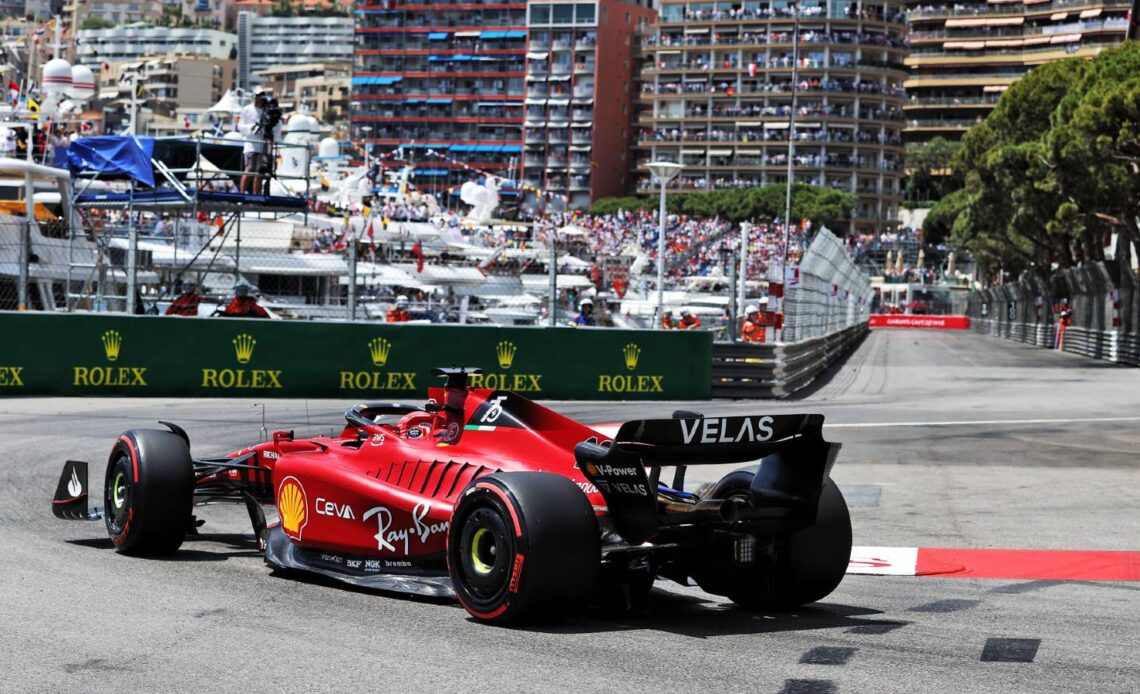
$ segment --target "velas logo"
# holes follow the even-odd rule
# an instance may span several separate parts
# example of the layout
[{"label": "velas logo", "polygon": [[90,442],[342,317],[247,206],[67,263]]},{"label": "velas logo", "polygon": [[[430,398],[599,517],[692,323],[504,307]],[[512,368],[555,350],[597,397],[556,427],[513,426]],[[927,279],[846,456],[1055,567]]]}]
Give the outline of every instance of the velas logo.
[{"label": "velas logo", "polygon": [[[247,368],[202,368],[201,388],[228,390],[275,390],[283,388],[281,377],[283,370]],[[231,339],[235,359],[240,366],[252,362],[258,341],[249,333],[240,333]]]},{"label": "velas logo", "polygon": [[641,351],[640,346],[634,343],[627,343],[623,349],[623,356],[625,365],[628,370],[632,370],[636,369],[640,357]]},{"label": "velas logo", "polygon": [[307,495],[300,481],[292,475],[284,479],[278,488],[277,504],[283,530],[288,537],[298,540],[302,539],[302,532],[308,521],[307,510]]},{"label": "velas logo", "polygon": [[24,386],[22,379],[22,373],[25,367],[19,366],[0,366],[0,387],[20,387]]},{"label": "velas logo", "polygon": [[[415,391],[415,372],[372,370],[341,370],[339,374],[339,389],[349,391]],[[382,337],[374,337],[366,343],[367,351],[373,367],[386,367],[393,354],[394,342]]]},{"label": "velas logo", "polygon": [[122,345],[122,338],[120,332],[113,330],[109,330],[104,332],[101,338],[107,360],[113,362],[117,361]]},{"label": "velas logo", "polygon": [[[598,393],[628,393],[632,394],[647,393],[664,393],[663,375],[639,375],[619,373],[615,374],[598,374]],[[634,371],[638,368],[643,350],[640,345],[633,343],[628,343],[621,348],[622,363],[627,371]]]},{"label": "velas logo", "polygon": [[500,368],[505,369],[510,369],[517,351],[517,346],[512,342],[504,340],[498,343],[496,349],[496,355]]},{"label": "velas logo", "polygon": [[[73,366],[73,387],[144,387],[148,385],[146,381],[146,367],[94,365],[95,366]],[[117,330],[107,330],[101,334],[100,340],[103,356],[108,362],[117,362],[124,353],[124,339]]]},{"label": "velas logo", "polygon": [[368,344],[369,351],[373,365],[378,367],[382,367],[386,364],[393,345],[388,339],[377,337],[371,340]]},{"label": "velas logo", "polygon": [[239,364],[248,364],[252,358],[254,349],[256,345],[256,341],[250,334],[240,334],[233,339],[236,358]]},{"label": "velas logo", "polygon": [[[469,374],[469,383],[472,387],[499,390],[508,390],[516,392],[542,392],[541,380],[544,374],[524,373],[492,373]],[[497,343],[494,350],[496,362],[501,369],[508,370],[513,367],[518,350],[517,345],[510,340],[502,340]]]}]

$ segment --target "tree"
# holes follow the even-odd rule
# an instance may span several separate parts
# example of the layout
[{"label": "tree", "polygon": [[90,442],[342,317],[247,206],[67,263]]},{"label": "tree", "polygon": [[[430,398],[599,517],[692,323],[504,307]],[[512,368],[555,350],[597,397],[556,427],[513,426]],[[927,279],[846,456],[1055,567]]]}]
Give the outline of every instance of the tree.
[{"label": "tree", "polygon": [[946,140],[941,137],[936,137],[926,143],[918,143],[907,145],[905,167],[908,176],[904,196],[907,201],[937,201],[949,193],[962,187],[964,180],[961,170],[952,166],[954,158],[961,147],[961,143]]},{"label": "tree", "polygon": [[[709,192],[669,193],[667,197],[667,211],[672,214],[684,214],[696,217],[717,217],[733,221],[768,221],[784,217],[786,186],[778,184],[761,187],[727,189]],[[857,203],[856,195],[826,187],[798,183],[793,185],[792,220],[808,219],[821,225],[838,226],[849,218]],[[656,210],[658,205],[657,196],[644,198],[609,198],[596,201],[590,211],[596,214],[611,214],[619,210]]]}]

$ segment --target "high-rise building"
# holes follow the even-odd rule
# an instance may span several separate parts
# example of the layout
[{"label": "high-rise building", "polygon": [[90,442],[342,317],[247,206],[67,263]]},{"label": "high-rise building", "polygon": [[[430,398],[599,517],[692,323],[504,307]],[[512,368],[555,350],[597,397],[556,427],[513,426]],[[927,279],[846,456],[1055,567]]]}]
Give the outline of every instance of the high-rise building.
[{"label": "high-rise building", "polygon": [[907,61],[911,74],[905,83],[907,98],[904,108],[907,117],[906,140],[921,143],[937,136],[957,140],[971,126],[985,119],[1007,87],[1038,64],[1074,56],[1088,58],[1125,39],[1130,0],[960,0],[954,3],[915,2],[908,8],[910,52]]},{"label": "high-rise building", "polygon": [[[795,13],[787,0],[752,0],[720,3],[662,0],[657,28],[643,43],[644,66],[642,71],[637,172],[639,192],[656,191],[645,164],[651,160],[670,160],[685,166],[671,185],[690,191],[786,184],[790,136],[794,138],[793,177],[796,182],[828,186],[858,195],[852,226],[856,230],[877,230],[897,218],[903,155],[901,134],[906,27],[901,3],[881,1],[801,0]],[[798,23],[799,44],[794,56],[792,39]]]},{"label": "high-rise building", "polygon": [[237,31],[238,84],[247,90],[258,85],[257,73],[282,66],[318,63],[348,63],[352,61],[353,45],[353,21],[351,17],[306,15],[291,17],[260,16],[254,13],[242,11],[238,14]]},{"label": "high-rise building", "polygon": [[[517,177],[522,154],[524,82],[526,66],[526,4],[522,2],[483,4],[387,2],[358,5],[351,119],[353,141],[365,144],[371,155],[387,154],[399,147],[416,161],[415,182],[418,187],[438,191],[473,178],[463,165],[509,178]],[[447,158],[423,156],[429,149]]]},{"label": "high-rise building", "polygon": [[571,3],[546,0],[532,0],[528,6],[529,47],[526,80],[524,182],[542,191],[541,195],[530,194],[534,205],[545,207],[586,207],[597,198],[624,194],[629,182],[632,109],[636,93],[634,80],[636,36],[654,20],[656,12],[631,0],[591,0]]},{"label": "high-rise building", "polygon": [[79,60],[96,71],[103,61],[112,63],[159,55],[196,55],[225,60],[231,59],[236,46],[236,35],[211,29],[158,27],[145,24],[131,24],[102,29],[80,30],[77,45]]}]

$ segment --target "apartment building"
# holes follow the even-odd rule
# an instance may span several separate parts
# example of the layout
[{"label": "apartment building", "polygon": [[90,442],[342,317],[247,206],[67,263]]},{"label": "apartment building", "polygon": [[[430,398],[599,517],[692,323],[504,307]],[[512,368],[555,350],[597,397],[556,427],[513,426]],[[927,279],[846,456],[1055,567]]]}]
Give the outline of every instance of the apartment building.
[{"label": "apartment building", "polygon": [[632,109],[636,97],[635,72],[638,67],[634,53],[636,38],[656,17],[654,9],[621,0],[595,0],[574,3],[533,0],[528,4],[529,47],[527,56],[525,115],[524,182],[545,192],[540,196],[530,193],[532,207],[586,207],[597,198],[624,194],[629,185]]},{"label": "apartment building", "polygon": [[255,73],[255,80],[278,97],[283,108],[297,110],[313,116],[322,121],[335,122],[347,119],[349,94],[351,81],[351,63],[318,63],[280,66]]},{"label": "apartment building", "polygon": [[115,63],[99,77],[99,95],[102,100],[130,102],[130,83],[119,79],[125,73],[138,73],[137,83],[144,89],[142,100],[152,110],[167,115],[174,113],[177,108],[205,109],[217,102],[233,85],[236,63],[232,60],[222,60],[197,56],[157,56],[147,60]]},{"label": "apartment building", "polygon": [[402,146],[404,152],[413,154],[429,149],[445,154],[449,160],[434,158],[427,160],[417,153],[416,186],[438,192],[473,178],[461,164],[514,179],[520,170],[523,140],[524,79],[526,75],[526,3],[518,2],[487,4],[424,4],[394,1],[356,5],[356,42],[352,91],[351,130],[354,141],[365,144],[371,154],[383,154]]},{"label": "apartment building", "polygon": [[910,53],[906,61],[911,73],[905,84],[906,141],[923,142],[938,136],[956,140],[973,125],[983,120],[1009,86],[1036,65],[1070,57],[1090,58],[1104,49],[1124,40],[1131,0],[960,0],[954,3],[913,2],[908,6]]},{"label": "apartment building", "polygon": [[232,59],[236,54],[237,36],[212,29],[156,27],[142,22],[109,28],[80,30],[77,44],[79,61],[97,71],[103,62],[137,61],[141,58],[158,55],[197,55],[220,60]]},{"label": "apartment building", "polygon": [[[647,194],[657,189],[645,165],[652,160],[669,160],[685,166],[672,185],[683,190],[710,190],[786,183],[790,143],[794,138],[793,179],[797,182],[827,186],[854,193],[859,200],[851,225],[853,230],[877,230],[897,218],[903,161],[902,139],[906,43],[904,7],[898,2],[853,2],[846,0],[802,0],[796,9],[785,0],[746,0],[742,2],[693,2],[686,0],[662,0],[658,26],[643,40],[636,171],[638,192]],[[793,37],[798,25],[798,51],[793,52]]]},{"label": "apartment building", "polygon": [[238,86],[249,89],[258,85],[255,73],[282,66],[317,63],[351,63],[353,55],[354,27],[352,17],[334,16],[314,16],[308,15],[288,17],[260,16],[256,13],[243,11],[238,14],[237,25]]}]

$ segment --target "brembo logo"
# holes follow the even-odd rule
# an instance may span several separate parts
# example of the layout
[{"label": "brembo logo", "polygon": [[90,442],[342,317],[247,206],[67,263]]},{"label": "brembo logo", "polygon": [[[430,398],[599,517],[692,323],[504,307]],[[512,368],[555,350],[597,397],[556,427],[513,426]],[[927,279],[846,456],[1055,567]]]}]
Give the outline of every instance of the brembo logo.
[{"label": "brembo logo", "polygon": [[[343,370],[339,372],[339,389],[351,391],[376,391],[381,390],[412,391],[416,389],[413,372],[366,370],[353,371]],[[394,347],[393,342],[383,337],[373,337],[366,345],[371,364],[375,367],[385,367],[390,360]]]},{"label": "brembo logo", "polygon": [[[221,369],[203,368],[201,387],[228,390],[273,390],[282,388],[281,370],[234,368]],[[245,365],[252,361],[257,340],[247,333],[240,333],[232,339],[235,357],[239,365]]]},{"label": "brembo logo", "polygon": [[[73,371],[73,386],[98,387],[144,387],[149,385],[145,382],[147,367],[115,366],[74,366]],[[117,362],[123,352],[124,341],[121,334],[115,330],[108,330],[101,335],[100,340],[104,356],[108,362]],[[17,372],[16,379],[20,378]]]}]

